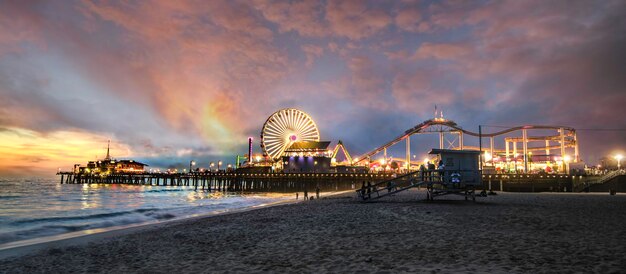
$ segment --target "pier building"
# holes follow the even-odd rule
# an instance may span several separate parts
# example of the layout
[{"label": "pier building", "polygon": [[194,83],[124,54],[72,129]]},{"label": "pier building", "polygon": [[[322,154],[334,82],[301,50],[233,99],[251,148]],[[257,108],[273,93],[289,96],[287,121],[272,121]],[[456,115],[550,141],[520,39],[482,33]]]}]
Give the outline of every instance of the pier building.
[{"label": "pier building", "polygon": [[146,166],[148,165],[137,161],[124,159],[120,160],[113,159],[110,155],[110,140],[107,146],[107,153],[105,158],[101,160],[89,161],[86,166],[81,167],[80,164],[76,164],[74,172],[82,174],[98,174],[105,175],[119,173],[143,173]]},{"label": "pier building", "polygon": [[298,142],[294,142],[289,148],[285,150],[282,157],[283,165],[283,171],[286,173],[299,173],[303,172],[326,173],[331,172],[331,160],[329,150],[328,152],[329,141],[322,142],[312,141],[302,141]]}]

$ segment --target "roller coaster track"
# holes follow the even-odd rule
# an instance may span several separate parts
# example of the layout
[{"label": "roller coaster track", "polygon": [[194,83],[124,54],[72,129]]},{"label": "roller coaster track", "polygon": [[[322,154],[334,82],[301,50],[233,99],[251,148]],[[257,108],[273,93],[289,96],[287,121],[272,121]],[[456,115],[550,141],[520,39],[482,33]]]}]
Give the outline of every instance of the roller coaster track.
[{"label": "roller coaster track", "polygon": [[[565,136],[572,137],[575,133],[575,129],[571,127],[561,126],[537,125],[530,125],[518,126],[491,133],[483,133],[481,134],[463,129],[454,122],[453,121],[440,118],[427,120],[404,132],[404,134],[399,136],[391,141],[360,156],[358,158],[355,163],[361,162],[379,153],[387,148],[396,144],[404,140],[414,134],[424,133],[445,132],[461,132],[461,133],[476,137],[493,137],[520,130],[531,129],[549,129],[558,130],[562,129],[566,132]],[[536,137],[530,137],[526,139],[529,141],[548,140],[556,140],[560,139],[560,135],[552,135],[554,136]],[[440,131],[426,131],[429,127],[440,126]],[[452,130],[442,130],[443,127],[447,127]],[[560,146],[554,146],[549,149],[556,149]],[[572,141],[566,139],[566,143],[571,143]],[[533,148],[529,148],[529,150],[540,150]]]}]

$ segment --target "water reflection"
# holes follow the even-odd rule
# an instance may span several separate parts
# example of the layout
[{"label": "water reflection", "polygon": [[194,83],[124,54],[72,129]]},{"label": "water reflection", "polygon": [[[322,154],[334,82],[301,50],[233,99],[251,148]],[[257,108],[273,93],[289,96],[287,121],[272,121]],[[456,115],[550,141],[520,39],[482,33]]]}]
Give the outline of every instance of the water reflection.
[{"label": "water reflection", "polygon": [[196,190],[192,187],[182,186],[109,185],[105,184],[59,184],[57,180],[42,180],[12,181],[0,179],[0,244],[18,239],[24,239],[65,233],[71,231],[80,231],[120,225],[157,221],[237,208],[248,207],[283,199],[290,199],[293,195],[275,194],[246,194]]},{"label": "water reflection", "polygon": [[101,185],[95,184],[83,184],[82,187],[81,204],[81,208],[82,210],[101,207],[101,203],[100,192],[97,190],[101,188]]}]

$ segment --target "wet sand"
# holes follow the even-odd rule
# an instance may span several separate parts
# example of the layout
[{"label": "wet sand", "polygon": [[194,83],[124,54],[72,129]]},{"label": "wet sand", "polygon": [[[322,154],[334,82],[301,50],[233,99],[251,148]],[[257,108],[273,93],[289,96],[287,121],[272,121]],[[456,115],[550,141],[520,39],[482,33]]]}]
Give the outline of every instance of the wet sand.
[{"label": "wet sand", "polygon": [[102,238],[74,242],[70,244],[40,250],[0,261],[0,273],[135,272],[310,272],[388,272],[583,272],[618,273],[626,270],[626,195],[590,194],[535,194],[505,193],[480,199],[475,203],[456,197],[443,197],[433,202],[426,202],[424,192],[410,191],[372,203],[357,202],[352,194],[335,196],[309,202],[292,204],[161,225]]}]

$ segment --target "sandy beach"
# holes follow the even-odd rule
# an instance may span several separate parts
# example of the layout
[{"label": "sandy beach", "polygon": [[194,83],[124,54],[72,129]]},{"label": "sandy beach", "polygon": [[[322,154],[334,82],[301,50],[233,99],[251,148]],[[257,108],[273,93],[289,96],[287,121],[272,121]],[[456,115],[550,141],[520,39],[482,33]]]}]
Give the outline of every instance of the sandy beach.
[{"label": "sandy beach", "polygon": [[372,272],[387,273],[410,272],[573,272],[617,273],[626,271],[626,195],[590,194],[555,194],[505,193],[480,199],[476,204],[455,196],[426,203],[424,192],[415,190],[370,203],[358,202],[351,193],[318,200],[153,226],[97,239],[93,238],[39,250],[0,261],[0,273],[43,273],[106,272],[110,273],[145,272],[167,273],[214,272],[331,272],[335,273]]}]

